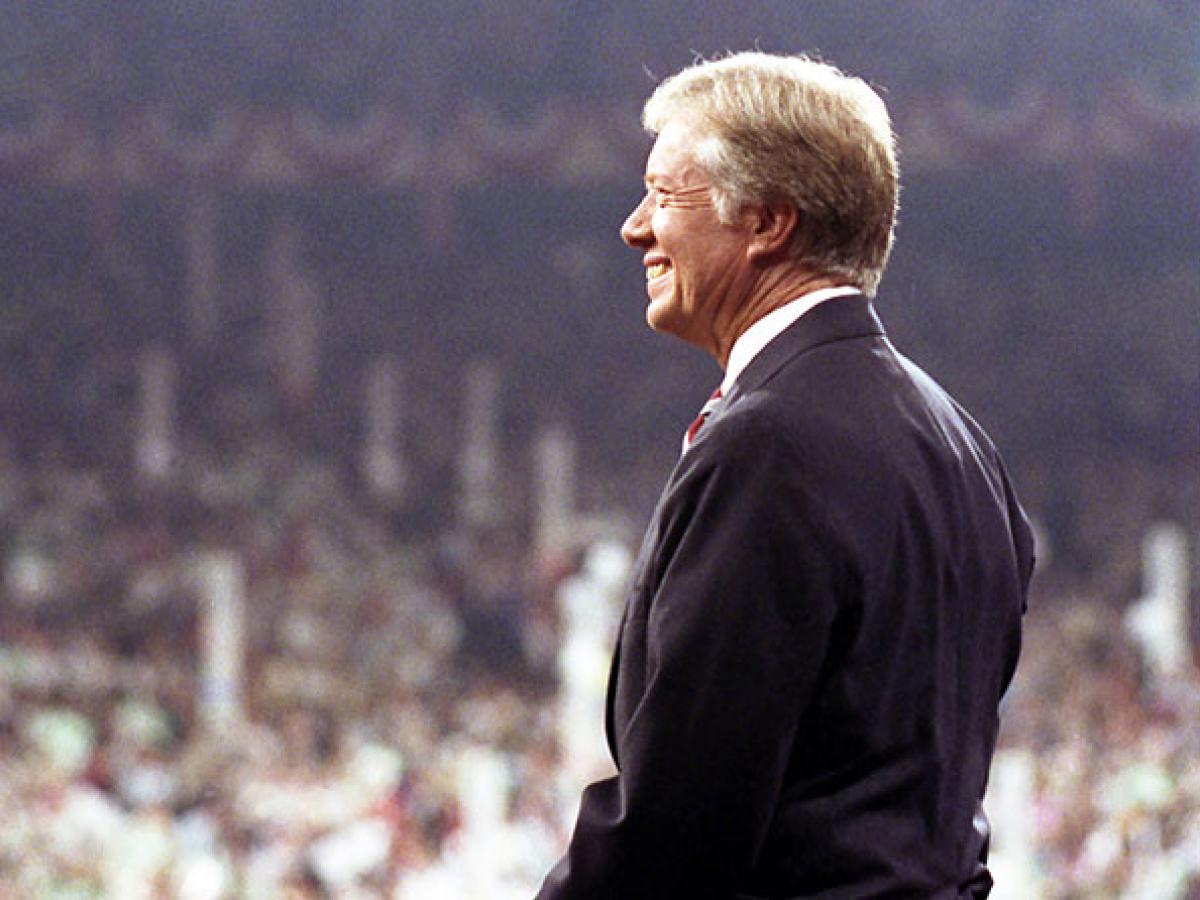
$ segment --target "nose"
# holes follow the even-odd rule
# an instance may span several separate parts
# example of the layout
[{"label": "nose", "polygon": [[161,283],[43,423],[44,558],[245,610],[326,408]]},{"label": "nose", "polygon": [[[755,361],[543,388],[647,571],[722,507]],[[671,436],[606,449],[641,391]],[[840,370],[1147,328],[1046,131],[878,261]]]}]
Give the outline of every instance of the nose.
[{"label": "nose", "polygon": [[636,248],[644,246],[653,241],[649,223],[651,218],[648,213],[650,196],[648,192],[629,214],[620,228],[620,235],[623,241],[631,247]]}]

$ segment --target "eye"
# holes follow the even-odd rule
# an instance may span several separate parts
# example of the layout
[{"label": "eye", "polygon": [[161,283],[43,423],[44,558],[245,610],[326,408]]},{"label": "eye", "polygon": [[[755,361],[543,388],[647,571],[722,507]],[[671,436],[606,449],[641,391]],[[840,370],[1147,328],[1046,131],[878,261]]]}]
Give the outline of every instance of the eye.
[{"label": "eye", "polygon": [[647,187],[645,197],[642,203],[647,203],[651,206],[657,209],[662,209],[670,206],[670,192],[658,187]]}]

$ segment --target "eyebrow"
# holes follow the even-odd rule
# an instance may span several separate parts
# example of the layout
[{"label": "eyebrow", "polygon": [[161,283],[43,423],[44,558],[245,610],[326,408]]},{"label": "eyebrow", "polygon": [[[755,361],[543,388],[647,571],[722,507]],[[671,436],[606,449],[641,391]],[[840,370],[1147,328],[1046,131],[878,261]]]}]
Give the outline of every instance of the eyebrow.
[{"label": "eyebrow", "polygon": [[711,190],[711,186],[702,184],[692,186],[675,188],[657,187],[652,183],[653,179],[647,177],[646,182],[647,198],[653,192],[657,192],[664,205],[684,209],[693,209],[710,208],[713,204]]},{"label": "eyebrow", "polygon": [[646,189],[659,189],[667,193],[688,194],[696,193],[702,190],[708,190],[708,185],[681,186],[673,179],[668,176],[660,175],[656,173],[650,173],[645,176],[643,180]]}]

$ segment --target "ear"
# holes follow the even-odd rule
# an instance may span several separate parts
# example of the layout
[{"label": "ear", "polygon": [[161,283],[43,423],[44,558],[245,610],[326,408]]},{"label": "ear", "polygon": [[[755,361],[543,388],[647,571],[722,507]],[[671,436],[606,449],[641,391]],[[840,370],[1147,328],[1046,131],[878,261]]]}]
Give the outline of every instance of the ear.
[{"label": "ear", "polygon": [[753,232],[747,249],[748,257],[752,262],[765,262],[787,253],[799,223],[799,214],[794,205],[785,201],[772,201],[752,207],[753,223]]}]

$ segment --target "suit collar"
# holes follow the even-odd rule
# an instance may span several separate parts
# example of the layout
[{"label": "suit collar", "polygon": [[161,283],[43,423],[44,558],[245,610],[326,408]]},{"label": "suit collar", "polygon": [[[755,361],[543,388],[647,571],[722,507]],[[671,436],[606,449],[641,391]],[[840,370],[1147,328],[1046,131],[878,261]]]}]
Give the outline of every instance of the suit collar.
[{"label": "suit collar", "polygon": [[814,307],[789,326],[761,350],[737,378],[726,396],[726,404],[730,403],[741,394],[757,389],[792,358],[816,347],[830,342],[874,335],[880,336],[884,334],[883,326],[870,301],[861,295],[830,300]]},{"label": "suit collar", "polygon": [[837,285],[808,292],[775,309],[756,321],[734,341],[728,355],[725,374],[721,384],[722,395],[728,395],[733,384],[745,368],[762,349],[794,322],[820,304],[834,299],[860,294],[859,288],[849,285]]}]

